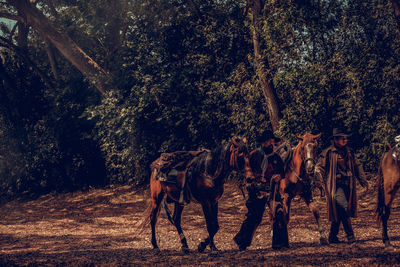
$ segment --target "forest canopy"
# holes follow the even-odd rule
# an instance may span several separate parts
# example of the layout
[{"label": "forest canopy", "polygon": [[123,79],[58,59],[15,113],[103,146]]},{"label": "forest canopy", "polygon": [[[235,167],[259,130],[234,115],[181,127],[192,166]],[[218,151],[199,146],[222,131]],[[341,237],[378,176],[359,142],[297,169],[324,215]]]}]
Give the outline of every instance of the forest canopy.
[{"label": "forest canopy", "polygon": [[23,193],[39,194],[51,191],[67,191],[122,183],[143,184],[148,183],[150,164],[162,151],[193,150],[202,147],[211,148],[237,134],[249,138],[251,146],[255,147],[255,136],[265,129],[272,129],[280,136],[296,144],[296,136],[308,131],[323,134],[320,149],[328,145],[333,126],[341,126],[352,132],[351,143],[367,171],[376,172],[380,157],[399,133],[400,75],[400,0],[375,0],[357,1],[335,0],[124,0],[0,0],[0,193],[4,196],[13,196]]}]

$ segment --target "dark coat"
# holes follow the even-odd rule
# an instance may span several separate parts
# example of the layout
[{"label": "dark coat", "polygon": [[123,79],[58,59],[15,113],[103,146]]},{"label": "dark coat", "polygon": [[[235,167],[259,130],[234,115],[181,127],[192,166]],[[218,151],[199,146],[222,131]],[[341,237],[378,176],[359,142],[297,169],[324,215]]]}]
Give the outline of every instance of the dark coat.
[{"label": "dark coat", "polygon": [[[337,167],[338,151],[334,145],[332,145],[324,150],[321,154],[315,169],[316,177],[323,181],[325,184],[326,195],[327,199],[328,217],[330,221],[338,221],[338,215],[336,211],[336,205],[334,197],[336,190],[336,175]],[[350,177],[350,194],[348,204],[348,212],[350,217],[357,217],[357,206],[356,183],[356,179],[359,181],[360,185],[364,187],[367,183],[365,175],[362,166],[356,157],[353,150],[348,147],[346,147],[348,159],[347,163],[353,176]]]},{"label": "dark coat", "polygon": [[251,152],[249,158],[250,156],[250,165],[255,176],[256,180],[263,182],[270,182],[270,180],[275,174],[279,174],[277,181],[284,177],[284,165],[279,155],[275,153],[272,153],[268,155],[260,149],[256,149]]}]

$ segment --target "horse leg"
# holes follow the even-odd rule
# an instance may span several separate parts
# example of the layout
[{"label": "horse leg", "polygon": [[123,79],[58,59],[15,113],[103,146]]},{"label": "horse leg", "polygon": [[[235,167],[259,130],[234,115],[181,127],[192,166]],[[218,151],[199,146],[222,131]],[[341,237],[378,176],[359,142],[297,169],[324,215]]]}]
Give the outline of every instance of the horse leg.
[{"label": "horse leg", "polygon": [[293,198],[294,197],[286,193],[284,197],[283,198],[283,205],[285,209],[285,215],[287,224],[289,223],[290,217],[290,212],[291,202]]},{"label": "horse leg", "polygon": [[158,192],[158,194],[151,194],[153,195],[152,200],[152,209],[150,215],[150,219],[152,234],[151,242],[153,246],[153,249],[158,250],[159,248],[157,244],[156,235],[156,225],[159,212],[161,204],[162,199],[163,200],[165,192],[161,190],[161,191]]},{"label": "horse leg", "polygon": [[328,245],[328,241],[325,234],[320,220],[320,216],[318,208],[316,207],[314,201],[313,203],[312,198],[303,198],[303,199],[311,212],[312,212],[314,216],[318,226],[318,230],[320,234],[320,244],[323,245]]},{"label": "horse leg", "polygon": [[387,205],[385,202],[383,213],[381,219],[382,217],[382,238],[383,242],[385,245],[385,249],[389,249],[387,250],[393,249],[393,247],[390,242],[390,239],[388,235],[387,224],[390,216],[391,210],[391,205],[394,199],[394,197],[397,191],[398,191],[398,187],[394,187],[393,191],[388,194],[386,194],[386,199],[389,198],[389,202]]},{"label": "horse leg", "polygon": [[218,250],[215,245],[213,239],[215,235],[219,229],[218,218],[218,202],[210,203],[211,202],[207,202],[202,204],[203,211],[205,218],[208,232],[209,236],[208,237],[204,239],[204,241],[199,243],[198,250],[199,252],[203,252],[207,246],[208,244],[213,252]]},{"label": "horse leg", "polygon": [[[289,221],[290,215],[290,210],[291,200],[294,198],[288,192],[290,184],[290,182],[286,179],[285,179],[281,181],[279,188],[280,194],[282,197],[282,202],[284,209],[285,213],[285,217],[287,224]],[[272,211],[273,213],[276,211]]]},{"label": "horse leg", "polygon": [[174,225],[176,228],[179,235],[182,247],[182,251],[185,253],[189,253],[189,247],[188,247],[186,238],[181,227],[181,218],[182,212],[184,208],[184,205],[179,203],[175,202],[173,219],[174,223]]},{"label": "horse leg", "polygon": [[209,229],[210,242],[209,246],[212,251],[218,251],[218,250],[215,245],[213,239],[215,235],[218,231],[219,230],[218,215],[218,202],[214,202],[216,203],[213,205],[211,205],[211,232]]},{"label": "horse leg", "polygon": [[387,223],[389,219],[391,211],[391,206],[395,196],[400,186],[396,183],[391,191],[389,190],[388,189],[389,185],[384,189],[385,195],[385,200],[389,199],[388,203],[385,201],[383,213],[381,216],[382,220],[382,238],[383,242],[385,245],[385,249],[389,250],[393,249],[393,247],[390,242],[390,239],[388,235],[387,227]]},{"label": "horse leg", "polygon": [[385,245],[385,249],[392,249],[393,247],[390,242],[387,229],[387,224],[390,214],[390,206],[386,206],[385,204],[383,215],[382,213],[382,240]]}]

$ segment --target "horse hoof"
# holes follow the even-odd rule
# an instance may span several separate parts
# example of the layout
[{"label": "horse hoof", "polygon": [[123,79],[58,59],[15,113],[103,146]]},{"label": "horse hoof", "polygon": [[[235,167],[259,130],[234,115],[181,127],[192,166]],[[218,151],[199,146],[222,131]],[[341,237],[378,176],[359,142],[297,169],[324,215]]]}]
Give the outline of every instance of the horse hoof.
[{"label": "horse hoof", "polygon": [[198,252],[202,253],[202,251],[203,253],[206,247],[206,244],[203,242],[201,242],[198,247]]},{"label": "horse hoof", "polygon": [[394,251],[394,247],[391,245],[387,246],[385,246],[384,251],[389,252],[390,252]]},{"label": "horse hoof", "polygon": [[320,244],[323,245],[328,245],[329,243],[326,237],[320,237]]},{"label": "horse hoof", "polygon": [[213,246],[209,248],[211,249],[210,250],[213,252],[219,252],[219,249],[217,247]]},{"label": "horse hoof", "polygon": [[386,246],[385,247],[384,250],[388,252],[394,251],[394,247],[389,243],[388,243],[384,245]]},{"label": "horse hoof", "polygon": [[189,248],[187,247],[182,247],[182,252],[185,254],[189,254],[190,252]]}]

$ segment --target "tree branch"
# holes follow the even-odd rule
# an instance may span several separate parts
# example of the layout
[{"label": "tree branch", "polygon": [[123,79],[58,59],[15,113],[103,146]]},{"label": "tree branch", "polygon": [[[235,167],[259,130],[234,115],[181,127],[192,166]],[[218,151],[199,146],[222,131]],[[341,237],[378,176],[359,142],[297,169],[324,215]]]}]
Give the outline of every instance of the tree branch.
[{"label": "tree branch", "polygon": [[23,18],[17,15],[8,13],[6,12],[0,12],[0,17],[12,20],[17,21],[24,23],[26,21]]},{"label": "tree branch", "polygon": [[9,3],[13,5],[17,10],[25,15],[27,20],[27,23],[43,37],[48,39],[68,61],[72,63],[76,68],[82,72],[85,76],[96,88],[103,96],[109,88],[112,87],[112,76],[102,68],[91,58],[66,34],[58,30],[46,16],[42,12],[25,0],[8,0]]},{"label": "tree branch", "polygon": [[58,80],[58,73],[57,62],[55,56],[55,52],[51,43],[48,39],[45,39],[46,50],[47,54],[51,67],[53,74],[55,79]]}]

